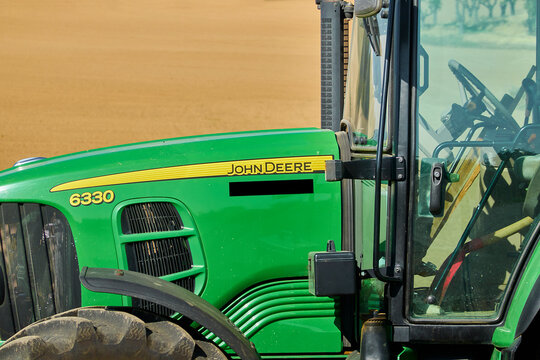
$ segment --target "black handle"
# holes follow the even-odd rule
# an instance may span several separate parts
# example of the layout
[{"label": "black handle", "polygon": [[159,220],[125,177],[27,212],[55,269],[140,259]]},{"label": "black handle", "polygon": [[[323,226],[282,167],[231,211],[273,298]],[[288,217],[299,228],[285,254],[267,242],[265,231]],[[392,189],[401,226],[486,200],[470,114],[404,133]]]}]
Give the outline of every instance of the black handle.
[{"label": "black handle", "polygon": [[435,163],[432,165],[431,176],[431,183],[430,196],[429,207],[430,213],[434,216],[442,216],[444,209],[444,203],[445,177],[445,168],[443,163]]},{"label": "black handle", "polygon": [[429,56],[426,50],[425,50],[423,46],[420,46],[419,51],[419,55],[422,60],[423,58],[423,84],[418,86],[418,96],[420,96],[428,89],[429,85]]}]

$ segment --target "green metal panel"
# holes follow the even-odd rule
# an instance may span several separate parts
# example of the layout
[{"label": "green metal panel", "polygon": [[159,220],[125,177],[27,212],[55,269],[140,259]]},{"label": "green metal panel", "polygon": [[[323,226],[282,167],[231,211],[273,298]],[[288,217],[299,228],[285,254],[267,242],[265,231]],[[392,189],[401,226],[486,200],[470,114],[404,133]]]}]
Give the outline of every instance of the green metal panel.
[{"label": "green metal panel", "polygon": [[414,350],[410,348],[406,347],[403,347],[403,350],[398,354],[397,359],[398,360],[417,360],[417,356]]},{"label": "green metal panel", "polygon": [[[373,206],[375,194],[375,190],[374,181],[370,180],[355,180],[355,231],[357,258],[362,260],[359,266],[362,270],[373,269],[373,260],[371,255],[373,250],[373,236],[374,210]],[[381,214],[380,219],[381,223],[380,230],[380,237],[381,241],[380,252],[384,257],[386,247],[385,242],[386,238],[387,210],[387,184],[382,183],[381,192]]]},{"label": "green metal panel", "polygon": [[490,358],[490,360],[501,360],[502,353],[501,352],[501,351],[495,348],[494,349]]},{"label": "green metal panel", "polygon": [[[326,182],[324,178],[324,159],[339,157],[334,132],[317,129],[294,129],[201,136],[149,142],[96,150],[43,160],[0,171],[0,202],[35,202],[54,206],[65,214],[73,232],[80,266],[126,268],[126,260],[123,247],[126,242],[137,240],[139,235],[122,235],[119,231],[119,209],[125,204],[150,200],[172,202],[186,221],[186,228],[176,235],[186,236],[199,247],[194,256],[195,266],[186,272],[166,276],[167,280],[197,273],[196,292],[219,309],[256,284],[283,278],[307,277],[307,252],[325,249],[327,241],[333,239],[339,247],[341,236],[341,195],[339,182]],[[313,192],[251,196],[229,196],[229,182],[307,180],[313,183]],[[254,159],[273,159],[292,158],[289,165],[280,165],[282,171],[250,173],[247,163]],[[82,289],[82,305],[121,305],[127,303],[120,296],[94,293]],[[305,341],[301,336],[304,320],[283,319],[283,329],[283,336],[294,337],[298,343]],[[70,198],[84,199],[83,194],[98,192],[98,198],[108,191],[114,192],[114,200],[107,202],[92,197],[86,205],[70,206]],[[331,353],[341,348],[341,340],[332,329],[322,348]],[[244,173],[236,176],[219,175],[215,169],[226,164],[233,170],[235,162],[242,164]],[[310,165],[295,167],[295,157],[317,157],[317,172]],[[326,311],[323,328],[333,326],[336,314],[330,306],[312,311]],[[265,342],[269,335],[257,335],[257,341]],[[188,170],[195,172],[189,177],[179,173]],[[252,326],[244,330],[263,334]],[[130,181],[118,182],[119,177]],[[155,178],[156,171],[162,178]]]},{"label": "green metal panel", "polygon": [[[249,339],[255,343],[260,353],[295,353],[342,352],[341,333],[336,318],[338,314],[339,303],[334,298],[324,297],[315,297],[309,293],[307,279],[277,281],[260,285],[241,295],[225,308],[224,312],[230,319]],[[227,348],[213,333],[203,332],[207,338],[215,341],[222,347]]]},{"label": "green metal panel", "polygon": [[342,351],[340,346],[341,340],[341,332],[336,328],[334,315],[327,314],[323,316],[287,319],[267,325],[264,330],[256,334],[251,338],[253,343],[257,344],[257,349],[262,353],[274,353],[278,352],[289,353],[306,352],[304,353],[330,352],[334,352],[338,353]]},{"label": "green metal panel", "polygon": [[[261,358],[269,360],[272,359],[321,359],[325,360],[332,359],[345,359],[350,355],[346,354],[315,354],[311,353],[309,354],[288,354],[284,355],[278,354],[262,355]],[[236,356],[231,356],[232,359],[240,359],[240,357]]]},{"label": "green metal panel", "polygon": [[[511,302],[508,308],[507,316],[503,325],[495,329],[492,339],[492,343],[499,348],[505,348],[509,346],[515,341],[516,329],[524,307],[530,293],[540,274],[540,247],[537,243],[533,253],[524,270],[518,284]],[[535,314],[530,314],[530,316],[535,316]]]}]

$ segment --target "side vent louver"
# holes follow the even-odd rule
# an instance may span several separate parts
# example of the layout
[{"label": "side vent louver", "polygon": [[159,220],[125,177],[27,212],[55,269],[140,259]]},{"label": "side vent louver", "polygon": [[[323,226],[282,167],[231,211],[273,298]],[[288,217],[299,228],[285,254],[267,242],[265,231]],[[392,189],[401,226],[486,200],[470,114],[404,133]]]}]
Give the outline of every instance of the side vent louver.
[{"label": "side vent louver", "polygon": [[[186,237],[173,237],[126,243],[125,248],[129,270],[135,271],[157,277],[173,274],[191,269],[193,262],[189,244]],[[140,234],[183,230],[183,225],[180,216],[173,204],[165,202],[149,202],[145,203],[133,204],[125,207],[121,215],[121,226],[123,234]],[[139,299],[133,298],[133,306],[167,316],[172,315],[172,311],[154,303]],[[193,292],[195,287],[194,277],[190,277],[171,281]]]},{"label": "side vent louver", "polygon": [[177,238],[172,238],[135,242],[126,244],[126,248],[129,270],[131,270],[157,277],[179,272],[190,269],[193,263],[188,243],[182,236]]},{"label": "side vent louver", "polygon": [[172,204],[167,202],[149,202],[130,205],[124,208],[121,218],[122,233],[127,234],[134,234],[149,233],[167,231],[175,231],[180,230],[184,227],[178,212]]}]

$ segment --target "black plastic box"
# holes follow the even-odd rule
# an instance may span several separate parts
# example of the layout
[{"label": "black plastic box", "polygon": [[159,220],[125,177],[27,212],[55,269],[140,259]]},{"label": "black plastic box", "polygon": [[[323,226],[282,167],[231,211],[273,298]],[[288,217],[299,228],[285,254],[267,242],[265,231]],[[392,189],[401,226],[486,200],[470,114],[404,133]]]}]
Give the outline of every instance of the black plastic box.
[{"label": "black plastic box", "polygon": [[351,295],[356,292],[356,263],[353,252],[339,251],[340,252],[332,251],[328,252],[309,252],[308,263],[309,289],[310,293],[316,296],[328,296]]}]

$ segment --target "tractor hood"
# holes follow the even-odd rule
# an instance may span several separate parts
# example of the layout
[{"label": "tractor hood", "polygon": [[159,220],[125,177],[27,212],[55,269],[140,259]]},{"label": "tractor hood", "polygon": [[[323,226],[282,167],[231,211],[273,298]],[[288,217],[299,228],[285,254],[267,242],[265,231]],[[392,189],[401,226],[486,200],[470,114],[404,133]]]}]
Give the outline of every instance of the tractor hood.
[{"label": "tractor hood", "polygon": [[[260,131],[199,136],[153,141],[112,147],[81,152],[23,164],[0,172],[0,200],[5,201],[14,201],[19,202],[34,201],[38,198],[48,201],[48,193],[77,188],[86,188],[90,189],[104,185],[118,185],[127,179],[117,180],[112,183],[90,183],[86,186],[78,184],[67,186],[63,184],[118,174],[132,174],[137,171],[165,169],[161,172],[176,168],[179,176],[172,174],[157,174],[144,179],[149,174],[140,174],[144,177],[134,182],[175,180],[181,178],[196,178],[233,175],[246,175],[250,173],[239,173],[242,169],[238,168],[230,174],[225,174],[218,171],[214,174],[208,174],[209,166],[189,169],[179,169],[178,166],[217,163],[230,161],[303,156],[336,155],[337,150],[334,133],[318,129],[294,129],[288,130]],[[299,172],[300,168],[274,169],[275,164],[268,164],[259,175]],[[191,174],[182,174],[183,170],[189,170]]]},{"label": "tractor hood", "polygon": [[[24,228],[31,219],[24,216],[24,209],[32,204],[48,205],[63,213],[72,231],[79,269],[84,266],[128,269],[169,280],[187,288],[219,307],[255,284],[275,279],[307,276],[306,261],[308,251],[325,250],[327,240],[333,239],[339,245],[341,237],[341,190],[339,182],[325,182],[325,161],[340,157],[335,134],[329,130],[311,129],[294,129],[224,134],[162,140],[94,150],[37,161],[13,167],[0,173],[0,204],[18,203],[23,210],[15,216]],[[82,305],[108,304],[129,305],[129,301],[117,295],[98,295],[82,289]],[[153,262],[169,264],[167,252],[174,248],[183,260],[181,267],[152,267]],[[12,204],[1,207],[2,212],[14,212],[17,207]]]}]

